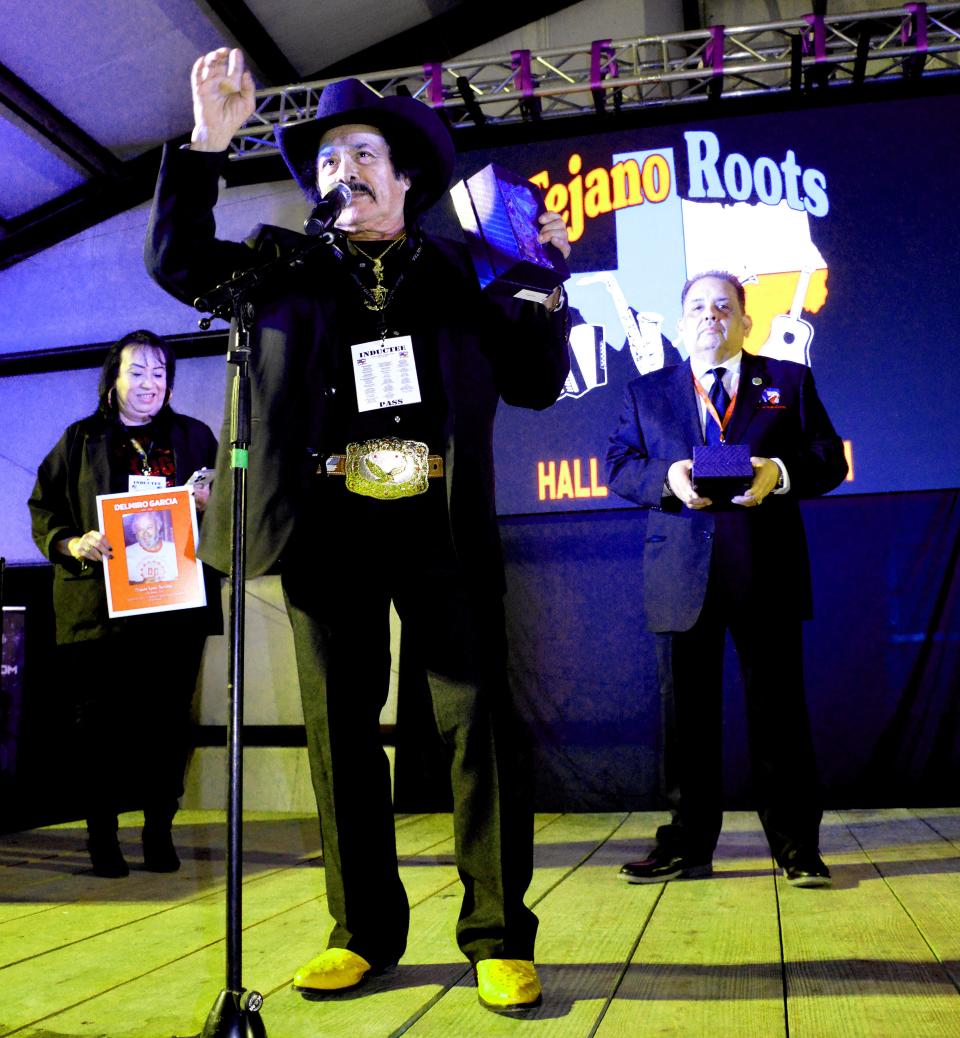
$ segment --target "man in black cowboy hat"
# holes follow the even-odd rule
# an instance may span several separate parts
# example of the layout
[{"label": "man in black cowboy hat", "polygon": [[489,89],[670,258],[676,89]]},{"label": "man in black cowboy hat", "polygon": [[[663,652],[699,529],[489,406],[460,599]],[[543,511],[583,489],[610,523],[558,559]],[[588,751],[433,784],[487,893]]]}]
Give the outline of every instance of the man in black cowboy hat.
[{"label": "man in black cowboy hat", "polygon": [[[546,303],[496,302],[481,292],[464,247],[421,232],[418,217],[448,189],[455,153],[446,127],[431,109],[411,98],[382,98],[354,79],[324,88],[315,119],[278,130],[282,156],[311,202],[344,183],[352,197],[337,219],[335,241],[260,293],[251,365],[253,432],[249,463],[248,574],[280,572],[294,636],[310,761],[321,821],[329,909],[335,922],[326,950],[297,971],[293,984],[304,992],[341,991],[396,963],[405,949],[410,909],[398,875],[388,763],[382,749],[378,719],[385,698],[390,664],[388,610],[392,600],[428,677],[436,726],[450,753],[457,865],[465,888],[456,939],[476,969],[480,1000],[495,1011],[523,1010],[540,1002],[540,985],[532,962],[537,919],[522,901],[532,873],[532,808],[526,759],[506,680],[502,561],[495,512],[492,431],[498,401],[540,409],[557,399],[567,374],[566,307],[557,292]],[[253,110],[253,83],[239,51],[222,49],[197,60],[192,76],[196,126],[190,147],[165,151],[146,247],[147,266],[158,282],[187,304],[232,274],[304,243],[299,234],[264,226],[249,245],[217,240],[212,212],[225,148]],[[207,511],[202,554],[223,572],[229,567],[230,481],[218,479]],[[569,253],[566,229],[558,215],[543,214],[538,237]],[[217,467],[229,466],[227,435]]]}]

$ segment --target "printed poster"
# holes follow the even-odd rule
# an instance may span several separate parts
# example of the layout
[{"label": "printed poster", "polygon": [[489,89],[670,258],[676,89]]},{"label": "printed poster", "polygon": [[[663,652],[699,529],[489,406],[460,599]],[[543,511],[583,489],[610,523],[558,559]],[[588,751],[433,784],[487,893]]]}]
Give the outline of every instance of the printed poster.
[{"label": "printed poster", "polygon": [[117,617],[205,606],[206,600],[201,561],[197,557],[198,528],[194,497],[186,486],[139,493],[99,495],[97,499],[100,527],[113,549],[113,557],[103,562],[110,617]]}]

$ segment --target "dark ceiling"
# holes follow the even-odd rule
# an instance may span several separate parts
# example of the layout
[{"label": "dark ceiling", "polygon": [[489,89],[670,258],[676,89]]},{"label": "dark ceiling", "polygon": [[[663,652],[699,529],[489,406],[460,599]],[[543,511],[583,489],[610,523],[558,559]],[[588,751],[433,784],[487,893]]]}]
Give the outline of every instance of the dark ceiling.
[{"label": "dark ceiling", "polygon": [[1,0],[4,31],[0,36],[0,270],[150,197],[163,141],[188,135],[191,125],[188,73],[196,56],[220,46],[241,46],[260,88],[448,60],[568,6],[576,0],[391,0],[387,4],[350,0],[102,0],[69,5],[60,0]]}]

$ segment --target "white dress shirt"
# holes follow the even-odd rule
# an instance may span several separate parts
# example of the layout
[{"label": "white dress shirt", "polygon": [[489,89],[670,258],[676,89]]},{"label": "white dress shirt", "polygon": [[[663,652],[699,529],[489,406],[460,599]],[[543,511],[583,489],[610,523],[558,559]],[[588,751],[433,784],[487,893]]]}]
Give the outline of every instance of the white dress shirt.
[{"label": "white dress shirt", "polygon": [[[721,363],[712,363],[701,358],[690,357],[691,369],[709,398],[715,378],[713,370],[720,367],[724,368],[723,385],[732,400],[739,387],[741,362],[743,354],[742,350]],[[778,458],[771,458],[781,472],[782,484],[771,492],[780,495],[788,493],[790,486],[789,476],[783,462]],[[706,422],[715,420],[708,412],[706,402],[698,393],[696,395],[700,418],[701,431],[705,434]],[[672,495],[672,490],[665,483],[665,495]],[[720,415],[721,421],[724,416]]]}]

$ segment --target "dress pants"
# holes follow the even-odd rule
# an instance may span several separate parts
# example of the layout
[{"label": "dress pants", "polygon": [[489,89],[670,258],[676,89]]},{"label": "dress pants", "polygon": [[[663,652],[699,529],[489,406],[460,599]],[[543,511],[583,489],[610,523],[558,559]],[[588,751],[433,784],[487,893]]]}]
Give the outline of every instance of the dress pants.
[{"label": "dress pants", "polygon": [[744,687],[748,744],[757,809],[774,858],[780,863],[794,848],[816,849],[822,812],[820,788],[805,699],[802,668],[802,621],[798,616],[767,601],[754,602],[743,596],[741,558],[723,544],[723,526],[720,522],[703,609],[691,630],[657,635],[657,647],[663,711],[663,782],[672,810],[672,822],[657,831],[657,846],[667,853],[679,853],[698,861],[710,861],[722,826],[722,686],[725,637],[729,629],[738,656]]},{"label": "dress pants", "polygon": [[410,501],[384,502],[363,500],[342,505],[345,535],[334,550],[318,553],[316,539],[297,535],[281,576],[294,638],[312,776],[320,817],[329,912],[336,921],[327,946],[349,948],[380,968],[397,962],[405,949],[409,919],[408,899],[399,878],[388,762],[382,747],[379,720],[389,683],[389,607],[392,600],[426,670],[436,728],[448,750],[453,798],[456,860],[464,891],[457,931],[458,945],[471,962],[493,957],[532,959],[537,920],[522,900],[532,874],[533,820],[529,753],[523,731],[513,709],[507,682],[502,598],[497,590],[481,588],[462,578],[443,535],[447,524],[407,522]]},{"label": "dress pants", "polygon": [[75,732],[76,774],[83,813],[92,834],[116,832],[118,811],[143,809],[147,826],[168,830],[181,797],[191,723],[191,708],[206,635],[187,632],[183,625],[146,617],[138,624],[127,623],[116,636],[60,646],[59,657],[65,682],[77,681],[77,685],[67,685]]}]

